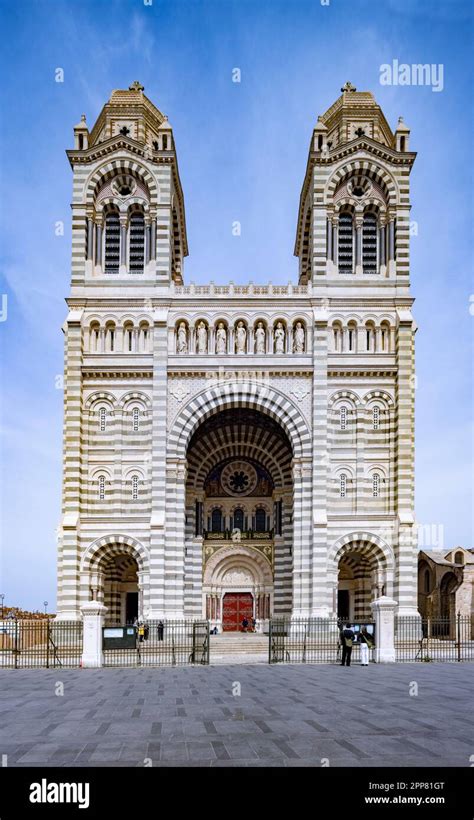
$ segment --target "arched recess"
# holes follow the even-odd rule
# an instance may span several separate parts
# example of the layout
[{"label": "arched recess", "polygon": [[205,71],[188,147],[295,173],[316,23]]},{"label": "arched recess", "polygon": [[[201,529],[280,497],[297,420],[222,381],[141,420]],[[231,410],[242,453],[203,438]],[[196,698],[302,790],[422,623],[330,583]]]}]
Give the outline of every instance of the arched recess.
[{"label": "arched recess", "polygon": [[324,193],[324,204],[328,206],[332,205],[336,190],[341,183],[353,176],[365,177],[378,183],[384,195],[389,207],[395,208],[398,203],[398,190],[394,179],[385,168],[382,168],[377,162],[359,159],[347,161],[345,159],[338,168],[331,175],[326,185]]},{"label": "arched recess", "polygon": [[333,609],[336,614],[339,610],[342,616],[357,620],[372,619],[371,602],[382,594],[393,596],[394,556],[391,547],[376,534],[364,532],[354,532],[338,539],[329,551],[328,558],[328,581],[333,591]]},{"label": "arched recess", "polygon": [[149,568],[148,554],[144,547],[134,537],[118,534],[112,534],[96,540],[84,552],[81,562],[81,599],[85,602],[89,600],[98,600],[107,607],[106,624],[118,624],[133,620],[138,614],[142,615],[147,605]]},{"label": "arched recess", "polygon": [[236,407],[254,408],[268,415],[279,423],[287,434],[292,446],[294,458],[311,458],[311,438],[307,423],[295,405],[275,389],[259,383],[244,382],[225,384],[210,388],[194,397],[179,413],[170,429],[168,454],[171,459],[185,459],[186,449],[193,432],[207,417],[220,410]]},{"label": "arched recess", "polygon": [[94,171],[87,180],[84,187],[84,196],[86,204],[92,206],[95,198],[100,188],[107,180],[124,173],[128,173],[132,176],[136,177],[144,182],[150,194],[150,205],[155,206],[159,203],[159,192],[156,180],[146,167],[135,160],[130,159],[124,156],[118,160],[106,162]]}]

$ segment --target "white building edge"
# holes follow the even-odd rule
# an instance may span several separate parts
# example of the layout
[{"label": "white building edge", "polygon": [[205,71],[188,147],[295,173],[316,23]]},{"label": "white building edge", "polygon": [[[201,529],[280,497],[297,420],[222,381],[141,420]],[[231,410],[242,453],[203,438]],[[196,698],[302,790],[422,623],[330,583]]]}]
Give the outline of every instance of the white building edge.
[{"label": "white building edge", "polygon": [[416,155],[409,151],[409,130],[400,119],[394,134],[371,93],[356,91],[350,83],[313,129],[298,213],[295,253],[299,260],[299,283],[287,285],[183,284],[183,258],[188,254],[184,205],[172,127],[135,81],[129,90],[114,91],[90,132],[84,116],[74,130],[75,148],[67,152],[73,171],[72,282],[65,325],[65,395],[63,502],[58,561],[58,619],[80,619],[82,605],[91,599],[106,603],[108,623],[123,623],[138,615],[148,618],[210,618],[213,623],[235,630],[245,614],[264,624],[272,615],[369,618],[371,601],[384,593],[398,602],[398,615],[417,615],[417,551],[414,517],[414,324],[409,279],[410,172]]}]

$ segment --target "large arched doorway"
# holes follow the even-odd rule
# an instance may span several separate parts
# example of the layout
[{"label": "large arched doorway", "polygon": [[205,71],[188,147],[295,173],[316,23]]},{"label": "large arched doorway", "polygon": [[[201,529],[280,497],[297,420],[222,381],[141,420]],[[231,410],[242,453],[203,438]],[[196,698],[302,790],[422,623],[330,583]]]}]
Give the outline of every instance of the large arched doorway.
[{"label": "large arched doorway", "polygon": [[218,411],[203,421],[192,435],[187,450],[185,582],[185,613],[193,616],[208,617],[219,630],[235,631],[244,616],[253,616],[262,628],[272,614],[290,614],[292,601],[292,517],[293,511],[292,448],[286,433],[276,420],[256,409],[236,407]]},{"label": "large arched doorway", "polygon": [[83,557],[81,573],[81,582],[84,600],[96,600],[108,607],[104,620],[108,626],[132,623],[138,617],[143,617],[147,609],[147,585],[145,579],[148,575],[146,558],[143,548],[136,540],[126,536],[112,536],[100,540],[91,545]]},{"label": "large arched doorway", "polygon": [[390,594],[392,579],[392,569],[383,550],[376,544],[368,540],[354,539],[342,544],[334,553],[334,562],[335,582],[334,609],[339,618],[352,621],[362,621],[371,620],[373,616],[371,607],[372,601],[384,594]]}]

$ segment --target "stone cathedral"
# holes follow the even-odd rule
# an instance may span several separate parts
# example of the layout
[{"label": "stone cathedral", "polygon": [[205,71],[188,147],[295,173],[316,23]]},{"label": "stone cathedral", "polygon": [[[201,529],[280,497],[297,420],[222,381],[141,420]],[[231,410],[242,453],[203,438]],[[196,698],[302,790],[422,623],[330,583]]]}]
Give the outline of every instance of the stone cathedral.
[{"label": "stone cathedral", "polygon": [[414,323],[409,275],[409,176],[416,155],[409,150],[409,130],[400,117],[394,133],[373,96],[346,83],[334,104],[315,122],[296,218],[295,254],[299,261],[299,279],[287,285],[213,283],[197,286],[184,281],[184,259],[188,254],[184,197],[179,175],[175,137],[170,123],[135,81],[127,90],[115,90],[90,130],[84,117],[74,129],[74,148],[67,152],[73,172],[71,287],[65,324],[65,394],[63,504],[59,533],[58,618],[79,620],[83,603],[94,599],[106,604],[108,624],[126,624],[137,617],[207,619],[220,630],[237,630],[244,616],[255,619],[260,630],[275,616],[370,618],[370,602],[383,594],[396,599],[399,615],[417,615],[417,550],[414,517]]}]

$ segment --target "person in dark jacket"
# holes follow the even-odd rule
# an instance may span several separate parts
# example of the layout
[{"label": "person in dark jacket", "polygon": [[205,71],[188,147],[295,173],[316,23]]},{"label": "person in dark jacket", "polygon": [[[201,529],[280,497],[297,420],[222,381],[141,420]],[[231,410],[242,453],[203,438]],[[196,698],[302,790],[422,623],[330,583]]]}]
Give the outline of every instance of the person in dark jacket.
[{"label": "person in dark jacket", "polygon": [[341,665],[350,666],[353,642],[355,637],[355,635],[349,624],[346,625],[341,631],[342,657]]},{"label": "person in dark jacket", "polygon": [[248,619],[245,616],[242,621],[242,630],[243,632],[247,632],[249,624],[249,623]]}]

